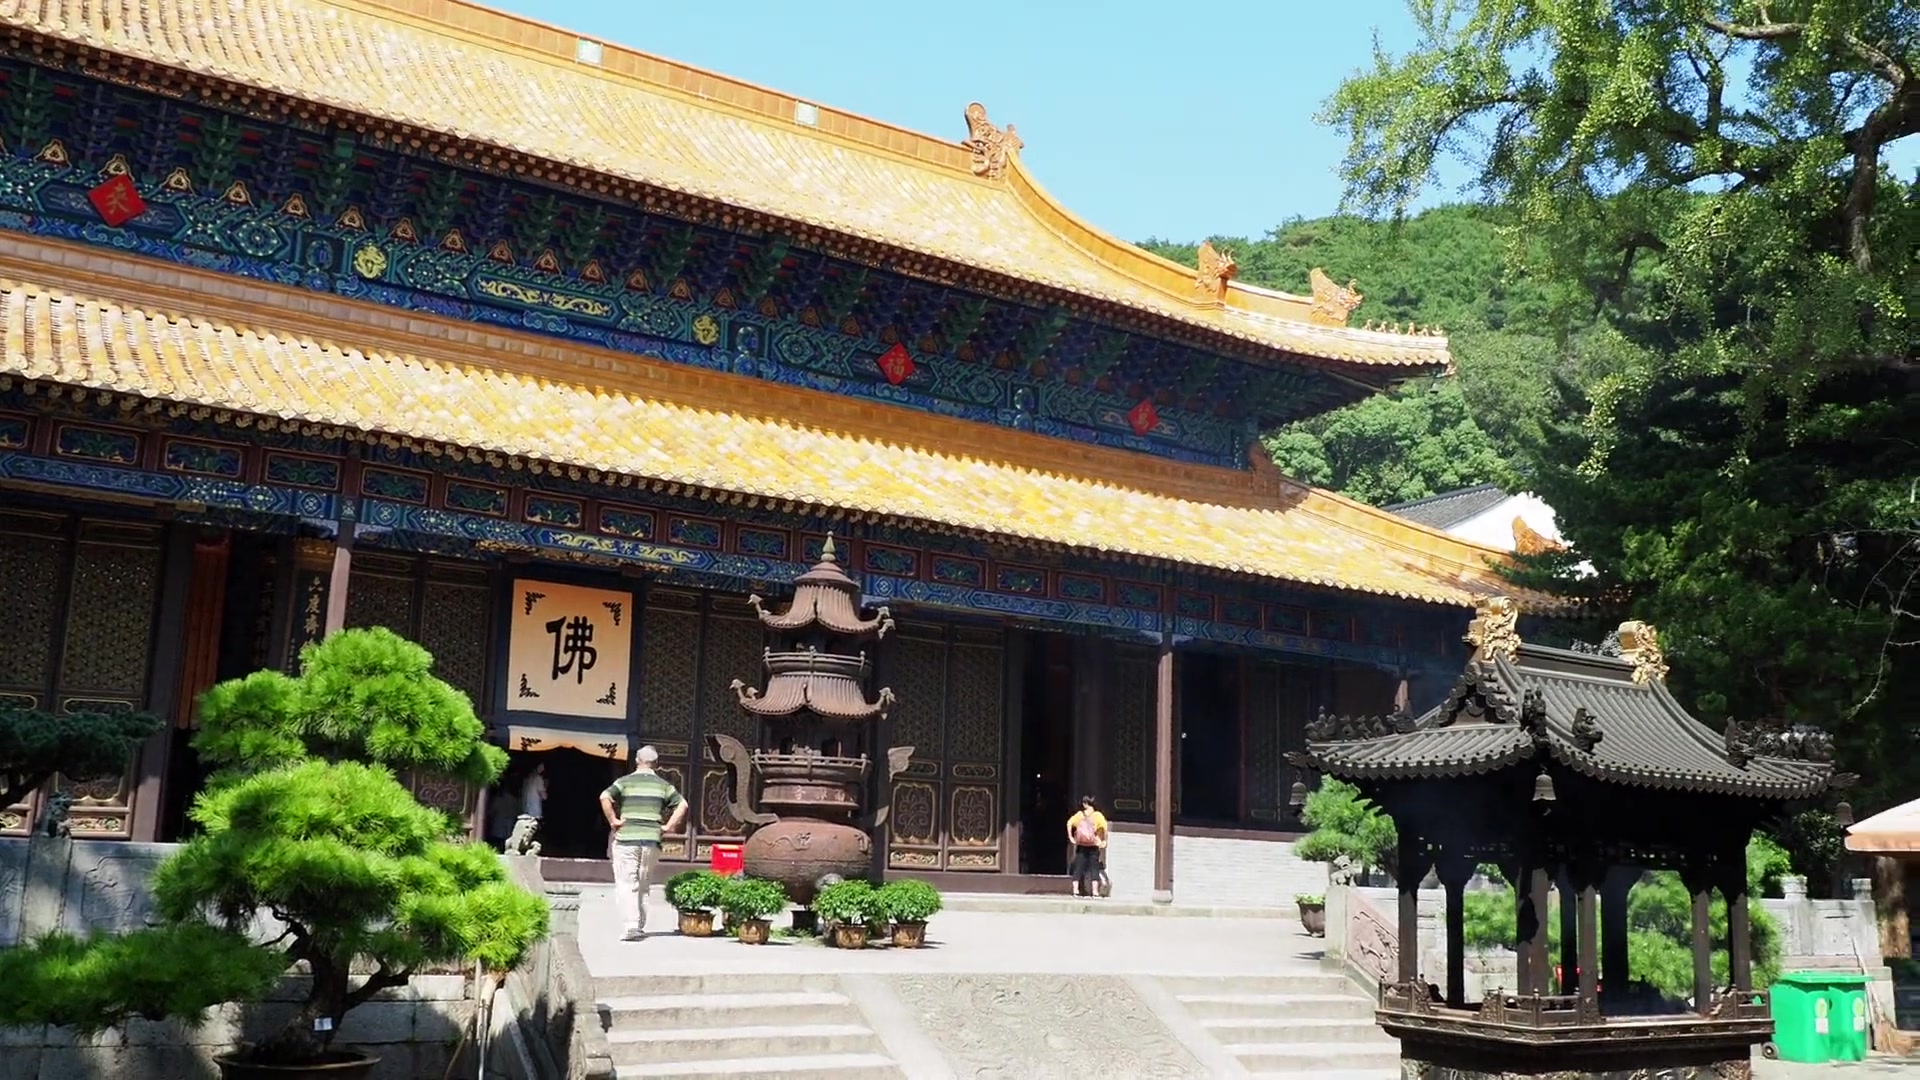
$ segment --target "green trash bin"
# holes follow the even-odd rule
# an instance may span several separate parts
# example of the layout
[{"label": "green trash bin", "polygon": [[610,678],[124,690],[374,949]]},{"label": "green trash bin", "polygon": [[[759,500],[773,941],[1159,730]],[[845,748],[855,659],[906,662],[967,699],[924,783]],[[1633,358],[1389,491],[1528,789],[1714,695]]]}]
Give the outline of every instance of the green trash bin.
[{"label": "green trash bin", "polygon": [[1782,974],[1769,989],[1770,1012],[1774,1023],[1773,1049],[1781,1060],[1806,1063],[1865,1059],[1867,1042],[1866,976],[1832,972],[1793,972]]},{"label": "green trash bin", "polygon": [[1830,1060],[1827,1034],[1830,1027],[1831,1003],[1826,1000],[1826,982],[1818,972],[1788,972],[1779,976],[1769,989],[1769,1006],[1774,1025],[1773,1049],[1781,1060],[1804,1063],[1824,1063]]},{"label": "green trash bin", "polygon": [[1867,1057],[1869,1046],[1869,1006],[1867,998],[1867,978],[1863,975],[1829,975],[1827,996],[1832,1003],[1828,1040],[1829,1058],[1836,1061],[1860,1061]]}]

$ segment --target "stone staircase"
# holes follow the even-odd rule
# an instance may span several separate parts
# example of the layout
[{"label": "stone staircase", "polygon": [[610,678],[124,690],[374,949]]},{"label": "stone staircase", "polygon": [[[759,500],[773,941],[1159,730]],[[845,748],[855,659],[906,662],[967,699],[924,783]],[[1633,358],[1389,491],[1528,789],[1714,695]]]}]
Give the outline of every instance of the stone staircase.
[{"label": "stone staircase", "polygon": [[619,1080],[722,1077],[776,1080],[903,1080],[904,1074],[887,1054],[857,1006],[840,991],[836,975],[756,974],[743,975],[611,977],[595,980],[599,1008]]},{"label": "stone staircase", "polygon": [[1391,1080],[1400,1076],[1398,1043],[1379,1029],[1373,1020],[1374,1004],[1339,973],[1304,972],[1264,975],[1161,976],[1157,981],[1205,1031],[1254,1076],[1300,1080]]}]

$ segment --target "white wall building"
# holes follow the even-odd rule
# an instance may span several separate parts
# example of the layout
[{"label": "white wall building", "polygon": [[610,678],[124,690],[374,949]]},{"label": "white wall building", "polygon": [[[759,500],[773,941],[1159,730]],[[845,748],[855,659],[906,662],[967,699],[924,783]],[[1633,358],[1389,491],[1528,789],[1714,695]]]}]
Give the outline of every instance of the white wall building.
[{"label": "white wall building", "polygon": [[[1525,554],[1539,551],[1544,546],[1567,546],[1557,527],[1554,509],[1531,493],[1510,494],[1491,484],[1481,484],[1382,508],[1390,513],[1443,532],[1496,549]],[[1593,573],[1590,565],[1583,562],[1577,568],[1582,576]]]}]

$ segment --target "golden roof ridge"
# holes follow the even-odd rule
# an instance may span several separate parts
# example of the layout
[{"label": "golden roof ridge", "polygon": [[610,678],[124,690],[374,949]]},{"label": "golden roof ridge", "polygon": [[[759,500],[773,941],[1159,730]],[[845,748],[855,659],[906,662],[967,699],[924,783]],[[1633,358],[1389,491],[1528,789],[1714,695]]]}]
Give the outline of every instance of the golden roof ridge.
[{"label": "golden roof ridge", "polygon": [[[1142,250],[1079,219],[1037,185],[1012,154],[998,179],[976,177],[969,147],[528,19],[457,0],[252,0],[244,6],[201,0],[134,6],[131,16],[122,0],[12,0],[0,5],[0,22],[28,33],[243,88],[242,99],[261,91],[457,142],[468,141],[517,157],[708,201],[1164,318],[1280,352],[1399,375],[1450,364],[1444,340],[1430,335],[1377,335],[1309,319],[1313,305],[1300,297],[1221,281],[1213,299],[1196,295],[1194,271]],[[489,116],[481,88],[491,79],[510,78],[528,95],[513,115]],[[749,131],[700,130],[695,116],[665,114],[647,97],[750,125]],[[838,154],[872,157],[909,171],[884,176]],[[597,63],[567,57],[582,41],[599,45]],[[388,77],[397,56],[416,74],[404,83]],[[815,109],[815,124],[797,122],[799,104]],[[806,144],[834,150],[811,155]]]}]

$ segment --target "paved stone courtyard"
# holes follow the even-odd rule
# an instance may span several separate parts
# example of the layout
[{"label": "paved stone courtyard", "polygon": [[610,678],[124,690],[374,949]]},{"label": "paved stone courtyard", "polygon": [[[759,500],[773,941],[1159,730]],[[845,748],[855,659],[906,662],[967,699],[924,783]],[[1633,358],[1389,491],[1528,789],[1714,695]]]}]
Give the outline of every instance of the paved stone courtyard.
[{"label": "paved stone courtyard", "polygon": [[[1328,1031],[1304,1047],[1237,1047],[1243,1028],[1280,1024],[1247,1011],[1260,1000],[1325,1005],[1331,979],[1319,966],[1319,944],[1290,919],[1230,917],[1190,918],[1038,911],[1030,899],[1017,911],[947,911],[930,923],[928,949],[844,951],[778,936],[764,948],[678,936],[675,913],[654,890],[647,919],[654,935],[639,943],[621,943],[606,889],[588,889],[582,896],[580,941],[590,970],[602,984],[643,990],[652,982],[709,991],[715,1010],[737,1003],[745,986],[814,993],[830,987],[844,991],[851,1016],[865,1019],[875,1052],[828,1069],[824,1056],[820,1075],[1005,1078],[1132,1078],[1285,1076],[1321,1080],[1384,1080],[1397,1074],[1378,1045]],[[1920,1060],[1812,1067],[1755,1058],[1757,1080],[1920,1075]],[[1355,1001],[1357,1019],[1304,1020],[1308,1024],[1370,1026],[1364,1001]],[[642,1067],[632,1075],[683,1075],[668,1067]],[[865,1073],[852,1065],[869,1061],[888,1064]],[[763,1075],[742,1063],[740,1075]]]}]

